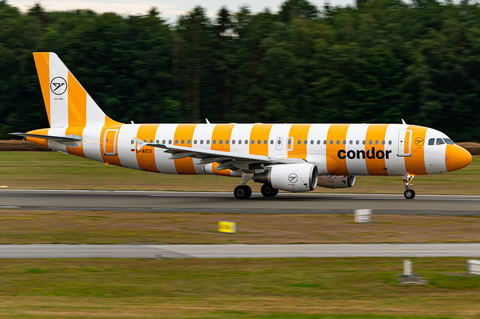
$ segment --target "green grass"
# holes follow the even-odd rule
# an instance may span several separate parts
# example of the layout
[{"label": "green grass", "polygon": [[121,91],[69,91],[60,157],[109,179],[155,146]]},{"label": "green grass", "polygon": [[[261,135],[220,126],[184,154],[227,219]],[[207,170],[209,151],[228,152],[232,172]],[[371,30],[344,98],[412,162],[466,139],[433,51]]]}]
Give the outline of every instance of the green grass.
[{"label": "green grass", "polygon": [[[19,189],[95,189],[118,190],[168,190],[191,191],[232,191],[239,183],[239,178],[224,177],[220,176],[214,182],[212,176],[194,176],[157,174],[122,168],[56,152],[0,152],[0,186],[6,186]],[[473,194],[480,195],[480,156],[474,156],[472,163],[466,168],[452,173],[428,176],[417,176],[414,181],[416,191],[420,194]],[[341,192],[358,193],[403,193],[403,185],[401,177],[363,177],[359,176],[354,188],[333,190],[319,187],[314,191],[329,193]],[[259,191],[261,184],[249,182],[254,191]]]},{"label": "green grass", "polygon": [[[353,216],[337,214],[325,215],[297,214],[293,215],[257,214],[188,213],[126,212],[54,211],[43,210],[38,211],[1,209],[0,214],[0,244],[31,244],[36,243],[47,244],[56,243],[79,244],[119,244],[135,242],[151,242],[175,244],[283,244],[306,243],[413,243],[480,242],[480,217],[471,216],[375,215],[372,223],[362,224],[353,224]],[[218,233],[218,221],[229,220],[236,222],[238,232],[234,234]]]},{"label": "green grass", "polygon": [[399,286],[395,275],[402,271],[402,258],[268,258],[263,259],[196,259],[142,260],[95,259],[3,260],[0,266],[0,315],[10,318],[97,318],[104,317],[127,318],[350,318],[479,318],[478,298],[480,294],[480,277],[446,275],[446,273],[464,273],[465,258],[413,258],[415,272],[423,275],[430,284],[426,286]]}]

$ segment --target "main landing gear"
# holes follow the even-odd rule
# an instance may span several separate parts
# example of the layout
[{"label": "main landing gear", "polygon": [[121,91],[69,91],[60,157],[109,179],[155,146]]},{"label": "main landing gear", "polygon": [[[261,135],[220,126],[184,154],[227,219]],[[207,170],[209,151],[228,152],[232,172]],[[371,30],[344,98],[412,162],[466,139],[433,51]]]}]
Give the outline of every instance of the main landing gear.
[{"label": "main landing gear", "polygon": [[275,197],[278,193],[278,189],[273,188],[271,185],[265,184],[261,186],[261,192],[264,197]]},{"label": "main landing gear", "polygon": [[234,191],[234,196],[238,199],[247,199],[251,197],[252,193],[252,191],[250,187],[246,185],[240,185],[236,187]]},{"label": "main landing gear", "polygon": [[406,175],[407,176],[403,176],[403,181],[405,184],[405,189],[404,195],[406,199],[413,199],[415,196],[415,191],[412,189],[410,188],[414,185],[410,182],[413,180],[414,176]]},{"label": "main landing gear", "polygon": [[[246,185],[240,185],[235,188],[234,192],[234,196],[238,199],[247,199],[251,197],[252,193],[252,191],[250,187]],[[278,190],[267,184],[264,184],[261,188],[261,192],[264,197],[270,198],[274,197],[278,194]]]}]

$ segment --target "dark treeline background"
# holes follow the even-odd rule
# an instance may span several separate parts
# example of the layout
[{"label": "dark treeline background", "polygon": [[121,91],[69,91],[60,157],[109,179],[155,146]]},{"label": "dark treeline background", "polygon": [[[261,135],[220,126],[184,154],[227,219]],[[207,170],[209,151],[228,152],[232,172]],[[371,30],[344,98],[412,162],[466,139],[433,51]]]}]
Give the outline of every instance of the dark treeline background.
[{"label": "dark treeline background", "polygon": [[202,7],[196,7],[169,25],[155,8],[141,16],[122,16],[112,13],[98,14],[92,11],[47,12],[37,4],[24,13],[4,1],[0,1],[0,138],[7,138],[6,133],[49,126],[46,115],[32,55],[34,51],[55,51],[110,118],[125,122],[203,122],[205,117],[212,122],[295,122],[400,123],[403,118],[409,123],[433,127],[443,131],[458,141],[480,141],[480,6],[467,1],[440,3],[434,0],[415,0],[410,4],[395,0],[359,1],[356,7],[317,7],[304,0],[292,0],[283,3],[277,13],[266,11],[253,15],[246,6],[234,12],[222,7],[215,18],[209,18]]}]

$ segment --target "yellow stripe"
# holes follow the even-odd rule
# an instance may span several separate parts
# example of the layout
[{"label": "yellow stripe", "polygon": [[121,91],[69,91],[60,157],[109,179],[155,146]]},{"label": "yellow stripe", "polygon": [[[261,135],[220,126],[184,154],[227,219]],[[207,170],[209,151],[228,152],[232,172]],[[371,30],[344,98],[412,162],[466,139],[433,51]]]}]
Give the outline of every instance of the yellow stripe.
[{"label": "yellow stripe", "polygon": [[[412,130],[412,131],[411,157],[405,157],[405,162],[407,173],[413,176],[418,175],[428,175],[425,167],[424,152],[425,140],[427,128],[418,126],[409,126],[407,130]],[[407,136],[405,137],[406,143],[408,143]],[[423,141],[421,143],[418,141]]]},{"label": "yellow stripe", "polygon": [[87,93],[70,72],[68,72],[68,120],[69,126],[80,126],[84,127],[86,124],[86,113]]},{"label": "yellow stripe", "polygon": [[50,90],[49,59],[49,53],[33,53],[36,67],[41,88],[47,114],[50,126],[51,126],[50,115]]},{"label": "yellow stripe", "polygon": [[[26,140],[33,143],[43,146],[48,147],[48,141],[47,139],[35,138],[30,137],[26,137]],[[28,133],[42,135],[48,135],[48,129],[39,129],[32,131],[28,132]]]},{"label": "yellow stripe", "polygon": [[[212,135],[212,140],[211,149],[214,150],[229,152],[230,151],[231,135],[233,128],[236,124],[217,124],[214,129]],[[231,176],[229,169],[223,170],[216,170],[216,167],[220,164],[216,163],[212,163],[212,172],[218,175]],[[215,141],[215,144],[212,143]]]},{"label": "yellow stripe", "polygon": [[[368,128],[366,136],[365,154],[365,158],[367,170],[369,175],[388,175],[387,170],[383,169],[386,167],[385,162],[385,147],[382,143],[385,139],[386,129],[387,131],[388,124],[371,124]],[[369,159],[367,156],[367,152],[370,152],[370,156],[375,156],[375,159]],[[383,153],[383,159],[379,159],[377,155],[382,156]],[[373,143],[370,146],[370,141]],[[372,153],[374,147],[374,151],[372,155]]]},{"label": "yellow stripe", "polygon": [[[289,136],[294,138],[292,151],[288,151],[288,158],[301,158],[306,159],[307,145],[305,142],[307,140],[308,134],[311,124],[293,124],[290,129]],[[298,143],[300,140],[300,144]]]},{"label": "yellow stripe", "polygon": [[[198,124],[179,124],[176,129],[174,136],[174,140],[173,141],[175,145],[191,147],[193,142],[192,142],[194,131],[197,125]],[[196,174],[193,162],[193,158],[189,157],[188,158],[176,159],[175,158],[174,163],[175,167],[178,174]],[[190,144],[187,142],[190,141]]]},{"label": "yellow stripe", "polygon": [[261,155],[268,156],[268,150],[270,130],[271,130],[272,124],[254,124],[251,131],[249,145],[249,154],[256,155]]},{"label": "yellow stripe", "polygon": [[[154,147],[145,146],[141,150],[137,150],[136,153],[137,162],[141,170],[147,171],[158,172],[157,167],[155,162]],[[136,137],[141,140],[147,141],[147,143],[154,142],[155,144],[155,137],[157,129],[159,125],[157,124],[141,124]]]},{"label": "yellow stripe", "polygon": [[339,159],[338,154],[339,150],[345,150],[346,144],[343,142],[346,141],[347,132],[350,124],[332,124],[328,130],[327,139],[327,144],[326,151],[327,155],[334,159],[337,164],[335,169],[335,165],[329,165],[329,162],[327,160],[327,169],[329,174],[336,175],[350,175],[347,168],[346,159]]}]

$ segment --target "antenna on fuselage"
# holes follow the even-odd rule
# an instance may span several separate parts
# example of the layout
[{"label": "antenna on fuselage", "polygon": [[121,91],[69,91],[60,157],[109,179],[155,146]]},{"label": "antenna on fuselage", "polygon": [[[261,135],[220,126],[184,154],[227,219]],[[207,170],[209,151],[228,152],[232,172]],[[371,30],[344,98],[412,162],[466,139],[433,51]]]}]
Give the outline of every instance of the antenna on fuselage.
[{"label": "antenna on fuselage", "polygon": [[402,119],[402,123],[403,125],[407,125],[407,123],[403,120],[405,119]]},{"label": "antenna on fuselage", "polygon": [[209,120],[206,118],[205,119],[207,124],[211,124]]}]

